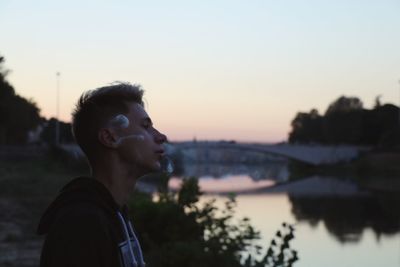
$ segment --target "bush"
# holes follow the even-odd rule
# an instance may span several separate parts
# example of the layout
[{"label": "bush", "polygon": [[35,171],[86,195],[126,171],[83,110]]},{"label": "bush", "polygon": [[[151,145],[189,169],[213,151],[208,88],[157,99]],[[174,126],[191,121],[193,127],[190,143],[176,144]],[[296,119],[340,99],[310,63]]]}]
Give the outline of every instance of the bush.
[{"label": "bush", "polygon": [[[151,196],[140,193],[135,195],[129,204],[130,208],[130,215],[133,219],[144,251],[147,266],[152,267],[184,266],[189,267],[212,266],[225,267],[246,266],[250,267],[263,266],[289,266],[298,259],[289,246],[289,242],[293,237],[293,227],[285,224],[286,232],[280,230],[278,239],[282,239],[282,244],[276,247],[279,242],[274,240],[265,256],[261,257],[260,253],[261,247],[254,245],[254,241],[260,238],[260,234],[252,227],[248,218],[242,218],[235,223],[234,216],[236,204],[234,197],[228,198],[223,209],[216,208],[215,200],[209,201],[200,206],[198,202],[201,194],[198,185],[197,178],[185,179],[181,189],[176,193],[161,192],[157,200],[152,200]],[[256,256],[263,259],[259,261],[255,260]]]}]

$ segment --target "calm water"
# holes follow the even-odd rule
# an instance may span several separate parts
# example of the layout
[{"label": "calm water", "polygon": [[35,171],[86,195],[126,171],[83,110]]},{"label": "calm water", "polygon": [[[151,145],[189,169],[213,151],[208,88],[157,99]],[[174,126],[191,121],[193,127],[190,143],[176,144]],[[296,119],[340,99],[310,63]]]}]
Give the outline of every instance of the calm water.
[{"label": "calm water", "polygon": [[[246,174],[245,168],[230,174],[221,170],[229,170],[228,166],[189,166],[191,176],[196,169],[199,173],[201,189],[209,194],[204,195],[202,201],[216,197],[218,205],[222,205],[226,198],[223,194],[232,191],[237,192],[237,203],[236,216],[240,218],[245,216],[250,218],[253,226],[261,232],[263,238],[258,242],[264,247],[268,247],[271,239],[279,228],[282,222],[286,222],[296,224],[295,239],[291,243],[291,247],[298,251],[300,260],[293,266],[302,267],[371,266],[400,267],[400,192],[397,181],[383,181],[375,179],[359,184],[351,180],[338,177],[307,177],[294,182],[288,180],[287,172],[275,166],[272,172],[265,171],[265,167],[254,167]],[[175,188],[179,186],[180,178],[176,177],[170,181],[170,188]],[[266,177],[255,177],[254,173],[264,173]],[[272,177],[278,174],[277,178]]]}]

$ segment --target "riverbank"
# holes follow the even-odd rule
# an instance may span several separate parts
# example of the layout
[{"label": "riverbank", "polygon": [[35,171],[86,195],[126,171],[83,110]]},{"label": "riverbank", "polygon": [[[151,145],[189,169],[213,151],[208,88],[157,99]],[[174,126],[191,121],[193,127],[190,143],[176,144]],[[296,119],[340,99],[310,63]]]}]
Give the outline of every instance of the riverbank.
[{"label": "riverbank", "polygon": [[39,156],[35,153],[21,153],[14,149],[15,153],[6,159],[0,160],[0,214],[2,214],[0,222],[0,266],[19,267],[31,267],[39,265],[40,249],[44,239],[36,235],[36,227],[43,212],[50,202],[56,195],[63,185],[73,178],[79,175],[85,174],[85,172],[68,165],[65,162],[57,160],[52,154],[42,154]]},{"label": "riverbank", "polygon": [[297,180],[306,177],[315,175],[326,176],[332,176],[343,177],[351,179],[355,179],[360,181],[370,179],[395,179],[400,180],[400,152],[371,151],[363,154],[357,159],[353,161],[343,163],[315,166],[292,161],[289,164],[290,180]]},{"label": "riverbank", "polygon": [[400,152],[397,153],[393,152],[372,152],[367,154],[362,157],[356,162],[358,170],[360,174],[369,176],[373,175],[392,176],[396,176],[400,178]]}]

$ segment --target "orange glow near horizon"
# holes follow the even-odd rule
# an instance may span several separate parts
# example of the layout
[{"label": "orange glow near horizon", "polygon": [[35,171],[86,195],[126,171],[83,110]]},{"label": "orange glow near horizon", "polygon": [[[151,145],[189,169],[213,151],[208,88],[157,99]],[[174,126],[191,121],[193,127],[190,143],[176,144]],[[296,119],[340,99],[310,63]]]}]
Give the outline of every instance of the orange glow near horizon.
[{"label": "orange glow near horizon", "polygon": [[298,112],[308,112],[315,107],[323,115],[329,104],[342,95],[359,97],[367,108],[373,107],[376,96],[382,95],[381,102],[398,104],[399,99],[400,37],[398,30],[400,23],[399,2],[366,1],[361,4],[357,1],[314,1],[311,7],[302,1],[194,1],[190,2],[160,1],[155,3],[132,1],[117,2],[98,1],[93,9],[93,3],[85,1],[32,1],[0,1],[0,30],[2,34],[0,55],[5,57],[4,69],[11,69],[7,79],[21,96],[35,100],[45,118],[56,117],[56,73],[60,72],[60,119],[68,123],[75,103],[84,91],[104,86],[115,81],[126,81],[141,84],[146,92],[147,109],[156,126],[172,140],[226,140],[268,142],[279,142],[287,140],[291,122]]}]

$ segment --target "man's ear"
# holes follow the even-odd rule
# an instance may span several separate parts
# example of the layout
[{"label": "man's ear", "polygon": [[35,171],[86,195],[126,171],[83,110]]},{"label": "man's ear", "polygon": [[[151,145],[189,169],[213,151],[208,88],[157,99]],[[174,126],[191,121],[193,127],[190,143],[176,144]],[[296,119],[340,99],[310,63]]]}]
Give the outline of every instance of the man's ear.
[{"label": "man's ear", "polygon": [[116,148],[118,145],[118,140],[116,132],[114,130],[107,128],[103,128],[99,130],[98,135],[98,139],[100,143],[109,148]]}]

